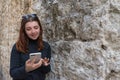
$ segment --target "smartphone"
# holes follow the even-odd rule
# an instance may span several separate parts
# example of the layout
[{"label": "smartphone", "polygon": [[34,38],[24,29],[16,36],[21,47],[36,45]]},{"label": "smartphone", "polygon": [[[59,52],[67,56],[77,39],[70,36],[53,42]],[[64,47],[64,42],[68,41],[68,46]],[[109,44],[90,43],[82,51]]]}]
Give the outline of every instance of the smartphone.
[{"label": "smartphone", "polygon": [[39,61],[41,58],[41,52],[36,52],[38,53],[30,53],[29,55],[31,62],[34,58],[35,59],[35,63],[39,62]]}]

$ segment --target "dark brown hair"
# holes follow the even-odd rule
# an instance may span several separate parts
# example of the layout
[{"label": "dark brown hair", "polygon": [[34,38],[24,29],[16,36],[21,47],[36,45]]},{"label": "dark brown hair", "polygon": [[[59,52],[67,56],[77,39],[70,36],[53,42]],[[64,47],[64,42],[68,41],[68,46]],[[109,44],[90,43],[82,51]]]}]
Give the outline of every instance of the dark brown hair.
[{"label": "dark brown hair", "polygon": [[16,41],[16,46],[17,50],[21,52],[26,53],[28,52],[28,47],[27,47],[29,40],[29,39],[25,31],[25,24],[28,22],[34,21],[38,22],[38,23],[40,27],[40,32],[39,36],[37,40],[38,46],[38,50],[42,50],[43,49],[43,45],[42,34],[43,32],[41,24],[39,19],[36,14],[30,14],[22,16],[21,25],[19,33],[19,37],[17,43]]}]

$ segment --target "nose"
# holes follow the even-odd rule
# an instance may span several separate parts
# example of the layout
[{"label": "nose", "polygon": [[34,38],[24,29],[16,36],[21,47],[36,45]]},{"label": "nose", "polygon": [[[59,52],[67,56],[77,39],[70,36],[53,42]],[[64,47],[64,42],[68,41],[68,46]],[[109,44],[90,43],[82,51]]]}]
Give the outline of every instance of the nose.
[{"label": "nose", "polygon": [[35,29],[33,29],[32,28],[31,33],[35,33]]}]

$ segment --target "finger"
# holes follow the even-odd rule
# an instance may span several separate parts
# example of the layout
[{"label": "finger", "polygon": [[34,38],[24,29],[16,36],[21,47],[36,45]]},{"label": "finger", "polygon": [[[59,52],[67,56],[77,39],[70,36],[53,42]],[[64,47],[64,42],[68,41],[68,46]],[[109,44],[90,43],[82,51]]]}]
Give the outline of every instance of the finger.
[{"label": "finger", "polygon": [[45,57],[44,60],[47,60],[49,58]]},{"label": "finger", "polygon": [[48,57],[48,62],[50,60]]},{"label": "finger", "polygon": [[33,66],[36,68],[40,67],[42,65],[42,61],[41,59],[38,63],[34,63]]},{"label": "finger", "polygon": [[46,58],[45,56],[44,60],[48,59]]},{"label": "finger", "polygon": [[41,58],[39,59],[42,61],[45,59]]},{"label": "finger", "polygon": [[48,58],[44,61],[49,62],[49,58]]},{"label": "finger", "polygon": [[29,58],[26,62],[26,63],[30,63],[31,61]]},{"label": "finger", "polygon": [[51,63],[49,62],[50,63],[46,63],[43,65],[47,66]]}]

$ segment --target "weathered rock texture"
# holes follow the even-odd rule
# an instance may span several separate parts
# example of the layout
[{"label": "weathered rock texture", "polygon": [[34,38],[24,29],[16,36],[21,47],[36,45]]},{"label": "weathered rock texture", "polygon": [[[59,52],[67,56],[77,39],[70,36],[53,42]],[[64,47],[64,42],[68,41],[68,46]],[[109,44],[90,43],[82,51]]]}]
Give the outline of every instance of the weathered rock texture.
[{"label": "weathered rock texture", "polygon": [[41,20],[41,21],[44,31],[44,39],[48,41],[50,43],[52,50],[52,57],[51,61],[52,69],[51,73],[48,75],[46,80],[120,80],[120,0],[0,0],[0,76],[1,80],[9,80],[11,79],[9,75],[9,61],[11,48],[17,39],[19,30],[20,24],[21,15],[34,12],[35,14],[36,12]]}]

